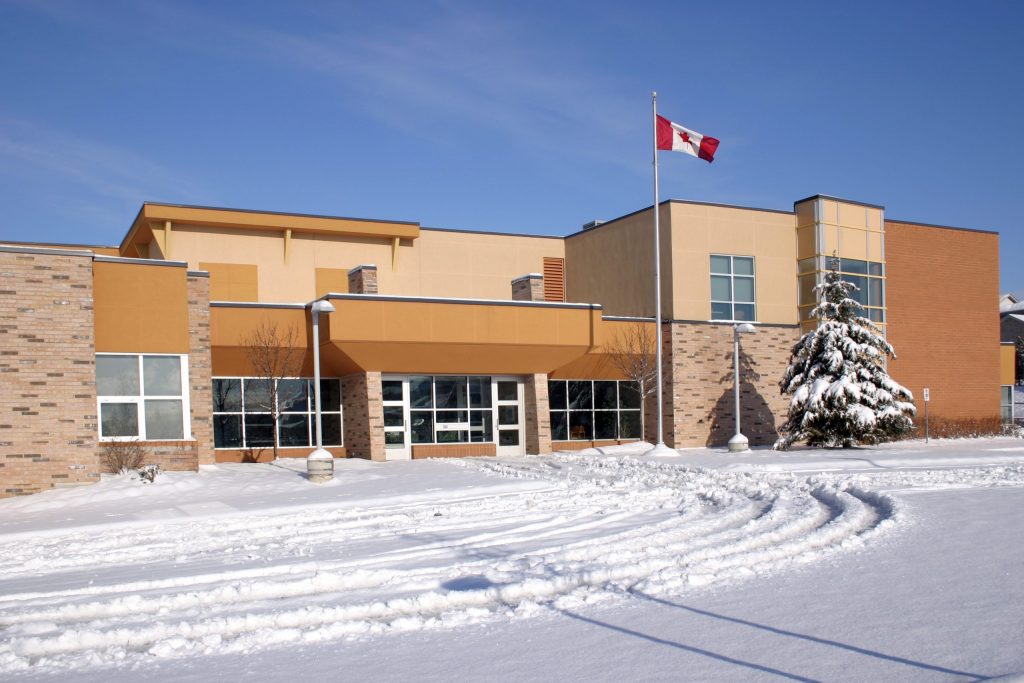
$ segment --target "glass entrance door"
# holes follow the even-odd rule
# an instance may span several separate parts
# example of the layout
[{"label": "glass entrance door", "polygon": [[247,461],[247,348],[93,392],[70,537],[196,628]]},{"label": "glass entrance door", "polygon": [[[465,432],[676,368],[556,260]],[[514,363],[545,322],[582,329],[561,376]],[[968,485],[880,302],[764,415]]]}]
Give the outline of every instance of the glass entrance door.
[{"label": "glass entrance door", "polygon": [[407,426],[409,422],[408,397],[408,381],[402,378],[394,378],[382,380],[384,436],[385,444],[385,459],[390,460],[411,459],[411,451]]},{"label": "glass entrance door", "polygon": [[497,456],[505,455],[512,456],[525,454],[525,434],[523,412],[523,381],[517,378],[494,378],[496,406]]}]

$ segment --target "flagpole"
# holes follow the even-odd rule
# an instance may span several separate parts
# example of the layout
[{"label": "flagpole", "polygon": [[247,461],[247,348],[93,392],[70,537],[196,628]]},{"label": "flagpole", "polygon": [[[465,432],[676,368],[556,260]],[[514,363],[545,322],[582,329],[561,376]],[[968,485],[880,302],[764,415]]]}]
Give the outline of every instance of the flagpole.
[{"label": "flagpole", "polygon": [[656,365],[657,369],[656,384],[657,444],[648,454],[675,453],[664,444],[663,414],[662,330],[661,287],[660,264],[660,223],[657,130],[657,92],[652,90],[653,166],[654,203],[653,207],[654,221],[654,236],[655,311],[656,329]]}]

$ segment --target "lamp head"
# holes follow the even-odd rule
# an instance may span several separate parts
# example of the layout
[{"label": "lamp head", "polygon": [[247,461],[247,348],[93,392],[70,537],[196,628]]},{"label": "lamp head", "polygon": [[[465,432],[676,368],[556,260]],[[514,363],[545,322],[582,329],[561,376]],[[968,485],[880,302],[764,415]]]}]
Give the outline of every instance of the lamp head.
[{"label": "lamp head", "polygon": [[316,313],[324,313],[326,314],[335,312],[335,308],[328,299],[314,301],[310,309]]},{"label": "lamp head", "polygon": [[742,323],[735,326],[736,333],[756,333],[756,328],[752,324],[748,323]]}]

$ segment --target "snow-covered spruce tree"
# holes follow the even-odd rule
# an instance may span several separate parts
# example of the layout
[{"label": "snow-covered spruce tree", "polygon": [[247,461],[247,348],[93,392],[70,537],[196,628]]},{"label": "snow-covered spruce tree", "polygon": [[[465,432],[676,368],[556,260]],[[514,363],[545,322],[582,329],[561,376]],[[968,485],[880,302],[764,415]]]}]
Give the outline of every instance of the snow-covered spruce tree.
[{"label": "snow-covered spruce tree", "polygon": [[805,440],[810,446],[849,447],[859,443],[871,444],[894,439],[909,432],[913,425],[910,417],[916,413],[911,392],[890,378],[885,369],[886,357],[896,358],[893,348],[881,335],[879,328],[863,316],[863,307],[848,295],[858,287],[840,278],[838,259],[833,259],[822,283],[814,287],[820,302],[809,315],[819,321],[816,329],[804,335],[792,349],[790,364],[780,384],[781,393],[791,395],[788,418],[774,447],[778,450],[788,449],[794,442]]}]

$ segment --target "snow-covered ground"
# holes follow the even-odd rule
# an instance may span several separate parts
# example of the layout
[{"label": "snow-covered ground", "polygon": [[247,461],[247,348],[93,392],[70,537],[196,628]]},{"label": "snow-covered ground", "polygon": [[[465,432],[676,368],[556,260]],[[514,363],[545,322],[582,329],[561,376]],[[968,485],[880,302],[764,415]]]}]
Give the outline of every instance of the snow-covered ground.
[{"label": "snow-covered ground", "polygon": [[302,460],[268,465],[219,465],[197,473],[164,473],[153,485],[112,477],[95,486],[0,501],[0,677],[49,680],[223,679],[285,680],[307,675],[335,679],[672,680],[972,680],[1024,671],[1024,442],[1020,438],[895,444],[876,449],[769,451],[732,455],[710,449],[683,450],[677,459],[647,459],[631,447],[537,457],[382,463],[338,461],[335,482],[320,487],[304,480]]}]

